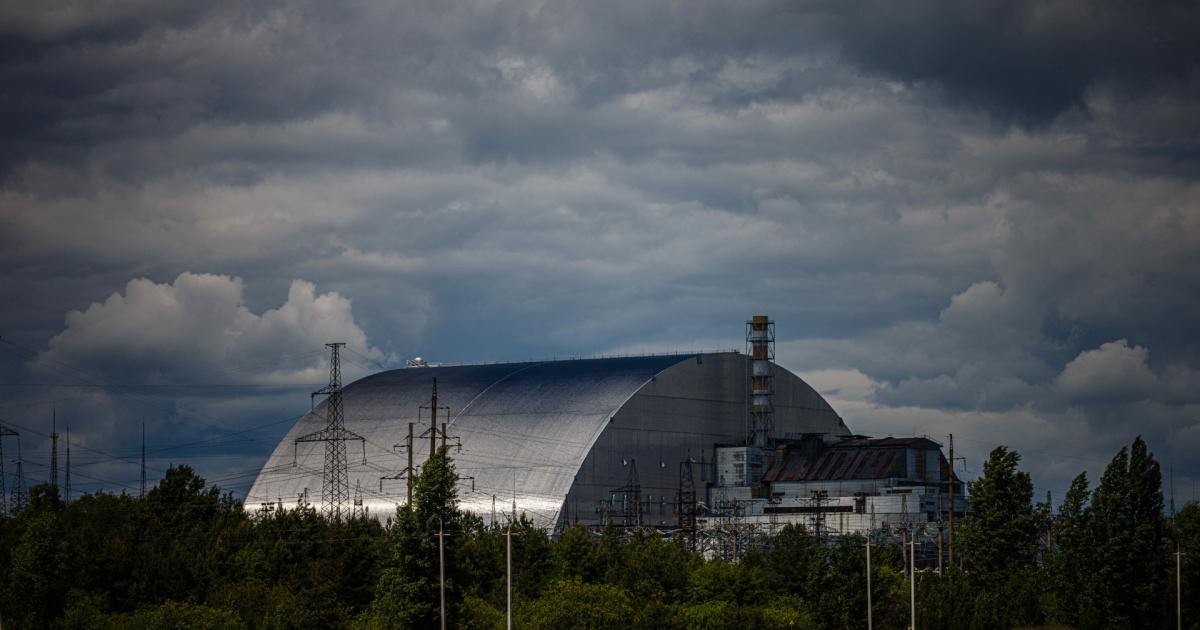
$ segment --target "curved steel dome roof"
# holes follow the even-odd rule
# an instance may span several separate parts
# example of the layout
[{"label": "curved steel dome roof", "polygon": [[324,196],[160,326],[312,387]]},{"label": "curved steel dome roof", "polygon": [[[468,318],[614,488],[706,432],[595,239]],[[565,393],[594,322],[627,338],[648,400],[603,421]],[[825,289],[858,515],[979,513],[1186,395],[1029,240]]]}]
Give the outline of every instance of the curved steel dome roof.
[{"label": "curved steel dome roof", "polygon": [[[461,450],[451,449],[459,475],[475,477],[459,484],[461,506],[482,515],[495,508],[505,513],[515,499],[518,509],[543,526],[552,526],[596,441],[630,399],[663,372],[680,364],[717,363],[734,358],[744,366],[741,354],[651,356],[400,369],[368,376],[344,387],[345,428],[365,438],[365,450],[354,441],[347,444],[351,495],[357,487],[372,516],[386,516],[405,501],[406,483],[403,479],[380,480],[404,470],[408,460],[403,448],[411,421],[414,425],[413,464],[418,467],[428,458],[431,384],[436,376],[440,408],[437,423],[447,422],[451,445],[461,442]],[[295,438],[325,427],[324,403],[301,418],[276,447],[247,495],[246,509],[255,509],[262,503],[295,504],[299,494],[307,492],[308,502],[320,505],[324,452],[324,443],[294,443]],[[821,397],[792,375],[805,391],[802,406],[832,418],[822,430],[839,431],[845,427]],[[741,433],[741,425],[727,433]]]},{"label": "curved steel dome roof", "polygon": [[[476,479],[474,496],[469,483],[460,488],[462,502],[477,507],[485,487],[489,510],[492,493],[511,500],[515,484],[519,506],[533,517],[555,514],[589,448],[612,415],[651,377],[694,355],[673,355],[405,369],[391,370],[363,378],[344,388],[345,427],[365,438],[366,465],[357,443],[347,443],[351,489],[359,487],[372,512],[405,501],[405,481],[391,480],[380,483],[380,477],[394,474],[406,467],[407,455],[402,452],[409,422],[417,423],[414,434],[426,437],[414,440],[413,464],[419,466],[429,455],[428,429],[430,396],[433,377],[437,377],[440,412],[438,422],[447,421],[447,433],[463,445],[453,456],[461,475],[487,469],[493,473],[489,479]],[[247,508],[281,499],[286,505],[307,489],[310,502],[319,504],[325,447],[320,443],[293,444],[296,437],[324,428],[324,403],[298,421],[273,452],[247,495]]]}]

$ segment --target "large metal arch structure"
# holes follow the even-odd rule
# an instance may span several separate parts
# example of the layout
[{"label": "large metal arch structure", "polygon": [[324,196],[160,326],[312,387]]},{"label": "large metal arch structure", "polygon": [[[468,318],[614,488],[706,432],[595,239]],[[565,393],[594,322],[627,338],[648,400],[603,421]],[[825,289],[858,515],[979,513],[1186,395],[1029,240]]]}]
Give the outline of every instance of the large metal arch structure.
[{"label": "large metal arch structure", "polygon": [[[349,453],[349,478],[373,516],[385,518],[407,499],[404,479],[381,480],[405,469],[408,454],[393,446],[405,444],[410,421],[418,435],[428,431],[431,383],[437,377],[440,423],[445,419],[451,444],[461,443],[461,449],[450,449],[460,476],[459,505],[488,520],[513,508],[547,529],[570,523],[597,524],[608,516],[604,507],[618,499],[614,490],[627,484],[634,465],[643,501],[642,524],[665,525],[673,523],[680,462],[690,457],[696,461],[696,485],[712,482],[712,448],[717,444],[742,444],[745,440],[749,364],[746,355],[732,352],[399,369],[370,375],[344,387],[345,428],[365,438],[365,456]],[[256,510],[263,504],[294,506],[304,493],[312,504],[320,505],[323,451],[320,444],[294,444],[295,438],[324,426],[324,403],[298,420],[267,460],[246,498],[246,510]],[[831,439],[851,433],[829,404],[801,378],[775,365],[774,437],[819,433]],[[413,460],[417,467],[429,457],[428,433],[423,439],[414,439]]]}]

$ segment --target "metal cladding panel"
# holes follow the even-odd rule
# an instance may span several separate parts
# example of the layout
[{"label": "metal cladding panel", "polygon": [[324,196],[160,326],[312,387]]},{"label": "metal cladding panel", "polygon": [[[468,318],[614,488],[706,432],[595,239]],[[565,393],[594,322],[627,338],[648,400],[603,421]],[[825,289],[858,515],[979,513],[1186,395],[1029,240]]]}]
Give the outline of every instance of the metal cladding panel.
[{"label": "metal cladding panel", "polygon": [[[449,422],[448,434],[461,439],[461,452],[452,451],[458,474],[475,478],[459,482],[460,505],[489,521],[494,507],[498,517],[511,509],[515,494],[516,508],[545,528],[570,522],[601,522],[600,501],[614,499],[614,489],[625,486],[636,464],[642,489],[644,524],[673,524],[680,463],[692,455],[697,490],[713,480],[713,445],[742,443],[745,438],[749,359],[738,353],[720,353],[405,369],[379,373],[347,385],[344,395],[346,428],[366,438],[366,464],[357,443],[347,444],[351,488],[360,483],[363,500],[374,517],[388,517],[405,499],[405,480],[379,481],[404,469],[407,459],[404,451],[392,448],[405,442],[409,422],[417,423],[413,462],[419,468],[429,456],[429,412],[418,408],[429,403],[432,378],[438,378],[439,405],[449,407],[437,420]],[[324,444],[292,445],[296,437],[324,427],[324,405],[301,418],[271,455],[245,500],[248,511],[268,502],[292,506],[306,488],[310,503],[320,504]],[[836,413],[810,386],[783,368],[774,365],[777,434],[821,433],[840,437],[850,433]]]},{"label": "metal cladding panel", "polygon": [[[642,496],[674,497],[679,491],[679,466],[690,457],[695,463],[693,469],[695,489],[703,497],[706,485],[717,485],[716,447],[745,444],[749,363],[747,356],[735,353],[703,354],[670,367],[645,384],[620,410],[591,449],[567,498],[563,524],[604,522],[603,503],[620,504],[627,498],[612,490],[628,485],[630,469],[626,462],[636,461]],[[774,374],[775,397],[774,404],[776,436],[816,433],[842,437],[850,432],[826,401],[800,378],[776,364]],[[646,503],[642,513],[642,525],[671,526],[678,520],[673,501]],[[619,525],[628,517],[612,518]]]},{"label": "metal cladding panel", "polygon": [[[474,491],[470,481],[459,482],[461,506],[489,518],[495,496],[496,510],[507,513],[515,497],[516,508],[542,526],[552,526],[575,475],[596,437],[625,401],[658,372],[692,357],[677,355],[393,370],[369,376],[344,388],[346,428],[366,438],[366,464],[358,444],[347,444],[351,487],[361,484],[364,503],[376,517],[390,515],[405,499],[405,480],[380,481],[381,476],[392,475],[405,468],[407,456],[391,447],[406,442],[408,422],[416,422],[415,435],[429,431],[429,410],[418,411],[429,404],[433,377],[438,379],[439,405],[450,409],[439,411],[438,423],[448,422],[447,434],[461,439],[462,451],[452,453],[460,476],[474,476]],[[322,443],[293,445],[296,437],[324,427],[324,403],[300,419],[269,458],[246,498],[247,509],[256,509],[259,503],[281,501],[285,506],[296,505],[298,495],[307,489],[310,503],[320,503],[324,449]],[[429,438],[414,439],[413,464],[419,467],[429,456]]]},{"label": "metal cladding panel", "polygon": [[782,461],[778,461],[764,479],[771,482],[790,481],[816,481],[878,479],[904,476],[905,451],[894,447],[878,448],[864,446],[834,447],[824,452],[813,461],[807,460],[800,451],[790,451],[785,454]]}]

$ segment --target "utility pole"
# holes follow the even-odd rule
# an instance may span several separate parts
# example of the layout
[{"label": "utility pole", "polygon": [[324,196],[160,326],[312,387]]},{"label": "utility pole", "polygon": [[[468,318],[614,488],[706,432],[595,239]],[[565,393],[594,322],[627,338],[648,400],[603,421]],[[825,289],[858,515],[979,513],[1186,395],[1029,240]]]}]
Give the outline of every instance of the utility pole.
[{"label": "utility pole", "polygon": [[687,460],[680,463],[678,499],[678,527],[687,537],[688,547],[692,552],[696,552],[696,492],[694,483],[692,466],[693,461],[689,453]]},{"label": "utility pole", "polygon": [[915,587],[916,583],[915,572],[915,542],[916,538],[915,533],[910,540],[911,549],[910,554],[910,596],[911,630],[916,630],[915,601]]},{"label": "utility pole", "polygon": [[0,425],[0,516],[7,515],[9,506],[6,485],[3,450],[3,437],[8,436],[19,436],[19,433],[1,424]]},{"label": "utility pole", "polygon": [[140,493],[139,498],[145,499],[146,494],[146,476],[145,453],[145,431],[144,420],[141,424],[141,451],[140,474]]},{"label": "utility pole", "polygon": [[814,514],[811,520],[811,528],[818,541],[824,540],[825,534],[825,513],[823,509],[823,505],[828,495],[827,490],[813,490],[811,493],[811,502],[814,507]]},{"label": "utility pole", "polygon": [[409,422],[407,439],[405,445],[397,444],[393,445],[393,449],[404,447],[406,451],[407,459],[407,466],[400,472],[394,475],[383,476],[379,478],[380,484],[380,492],[383,492],[383,481],[387,480],[406,479],[407,499],[406,505],[412,507],[412,494],[414,469],[413,468],[413,431],[414,423]]},{"label": "utility pole", "polygon": [[873,630],[872,594],[871,555],[870,551],[871,543],[869,533],[866,540],[866,556],[867,612],[868,630]]},{"label": "utility pole", "polygon": [[66,429],[65,448],[65,474],[64,497],[64,502],[68,502],[70,500],[71,488],[71,471],[70,448],[70,433],[69,422]]},{"label": "utility pole", "polygon": [[505,597],[508,601],[508,612],[505,613],[508,620],[508,630],[512,630],[512,522],[517,521],[517,492],[516,471],[512,475],[512,515],[509,519],[508,550],[509,557],[508,582],[504,588],[509,591],[505,593]]},{"label": "utility pole", "polygon": [[364,518],[367,516],[367,512],[363,502],[361,490],[361,480],[357,480],[355,490],[350,518],[353,519],[360,518]]},{"label": "utility pole", "polygon": [[439,580],[441,630],[445,630],[446,626],[445,595],[444,549],[444,536],[442,519],[439,516],[439,529],[438,533],[439,545]]},{"label": "utility pole", "polygon": [[937,528],[937,567],[939,578],[944,575],[943,558],[943,532],[942,523],[939,522]]},{"label": "utility pole", "polygon": [[414,423],[408,423],[407,448],[407,504],[411,509],[412,505],[413,473],[414,475],[413,464],[413,431]]},{"label": "utility pole", "polygon": [[437,417],[438,405],[437,380],[435,376],[432,381],[431,413],[430,436],[430,444],[429,459],[432,459],[437,447]]},{"label": "utility pole", "polygon": [[[507,630],[512,630],[512,519],[510,519],[506,535],[506,626]],[[515,514],[515,500],[514,502],[514,516]]]},{"label": "utility pole", "polygon": [[1049,556],[1052,548],[1053,513],[1052,502],[1052,495],[1050,490],[1047,490],[1046,500],[1048,515],[1046,537],[1046,555]]},{"label": "utility pole", "polygon": [[23,471],[23,458],[21,452],[21,445],[20,436],[16,434],[17,440],[16,485],[13,491],[11,507],[13,515],[19,512],[25,507],[27,500],[27,496]]},{"label": "utility pole", "polygon": [[52,407],[52,430],[50,435],[52,446],[49,476],[49,483],[57,488],[58,486],[58,439],[59,435],[56,429],[56,409]]},{"label": "utility pole", "polygon": [[[641,487],[635,459],[623,460],[623,466],[628,468],[626,484],[620,487],[611,489],[612,494],[621,493],[623,497],[622,512],[624,519],[623,525],[627,527],[632,524],[635,528],[641,528]],[[632,494],[632,503],[629,499]]]},{"label": "utility pole", "polygon": [[954,474],[953,470],[954,464],[954,454],[953,435],[949,434],[948,484],[948,538],[947,547],[948,551],[947,556],[948,563],[952,568],[955,564],[954,557],[953,537],[954,523]]},{"label": "utility pole", "polygon": [[1182,630],[1181,599],[1181,553],[1180,544],[1177,540],[1177,549],[1175,553],[1176,565],[1176,584],[1177,606],[1177,630]]},{"label": "utility pole", "polygon": [[1173,474],[1173,465],[1169,469],[1169,479],[1170,503],[1169,503],[1172,520],[1176,514],[1175,505],[1175,498]]},{"label": "utility pole", "polygon": [[331,351],[329,385],[312,393],[311,397],[326,395],[326,425],[324,429],[296,438],[295,445],[304,442],[323,442],[325,446],[322,489],[322,493],[327,519],[338,522],[348,515],[347,504],[350,500],[346,447],[346,441],[359,440],[363,446],[363,459],[365,464],[365,438],[345,428],[342,383],[339,351],[346,343],[337,342],[325,344]]}]

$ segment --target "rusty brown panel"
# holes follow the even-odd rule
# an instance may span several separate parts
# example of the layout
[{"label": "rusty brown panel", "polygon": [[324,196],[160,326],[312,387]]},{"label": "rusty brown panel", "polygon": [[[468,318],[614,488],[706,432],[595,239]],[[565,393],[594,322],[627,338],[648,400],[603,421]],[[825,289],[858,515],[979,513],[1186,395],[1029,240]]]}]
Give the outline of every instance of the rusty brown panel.
[{"label": "rusty brown panel", "polygon": [[875,478],[886,478],[895,460],[895,451],[886,452],[881,452],[881,456],[878,463],[875,473]]},{"label": "rusty brown panel", "polygon": [[867,467],[875,452],[871,450],[864,450],[856,460],[856,464],[850,478],[855,479],[862,479],[863,470]]},{"label": "rusty brown panel", "polygon": [[807,463],[801,457],[797,456],[792,460],[792,464],[788,470],[788,480],[798,480],[803,478],[808,468]]},{"label": "rusty brown panel", "polygon": [[877,471],[882,451],[872,448],[864,459],[862,466],[862,470],[858,478],[863,479],[872,479],[877,478]]},{"label": "rusty brown panel", "polygon": [[811,481],[820,479],[821,471],[827,463],[828,459],[829,453],[824,453],[817,458],[817,460],[809,468],[805,479]]},{"label": "rusty brown panel", "polygon": [[838,467],[833,478],[836,479],[845,479],[848,472],[852,466],[856,457],[856,453],[852,452],[844,452],[841,458],[839,458]]},{"label": "rusty brown panel", "polygon": [[839,458],[842,454],[838,452],[830,452],[824,464],[821,469],[819,477],[820,480],[827,480],[832,477],[836,470]]},{"label": "rusty brown panel", "polygon": [[847,457],[847,453],[843,452],[838,452],[831,460],[830,465],[823,472],[823,480],[832,480],[837,479],[840,472]]},{"label": "rusty brown panel", "polygon": [[889,473],[896,473],[902,477],[906,475],[905,456],[905,451],[901,450],[893,454],[890,464]]}]

